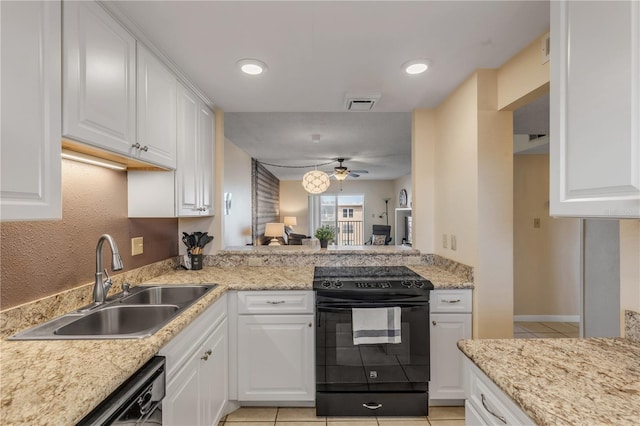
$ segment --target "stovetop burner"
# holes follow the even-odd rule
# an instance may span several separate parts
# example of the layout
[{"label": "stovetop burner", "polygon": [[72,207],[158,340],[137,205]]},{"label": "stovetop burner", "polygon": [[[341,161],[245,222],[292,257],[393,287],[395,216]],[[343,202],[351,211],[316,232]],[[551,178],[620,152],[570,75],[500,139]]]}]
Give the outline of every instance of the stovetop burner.
[{"label": "stovetop burner", "polygon": [[414,290],[419,289],[430,290],[434,288],[431,282],[405,266],[348,266],[344,267],[315,267],[313,286],[315,290],[336,290],[377,291],[392,290],[396,292],[404,290]]}]

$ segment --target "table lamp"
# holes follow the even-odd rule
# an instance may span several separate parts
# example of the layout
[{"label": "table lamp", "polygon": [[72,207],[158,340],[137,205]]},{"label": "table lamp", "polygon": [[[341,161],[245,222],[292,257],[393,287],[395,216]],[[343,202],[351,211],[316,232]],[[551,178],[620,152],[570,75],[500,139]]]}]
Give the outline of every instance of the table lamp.
[{"label": "table lamp", "polygon": [[278,241],[277,237],[284,237],[284,223],[266,223],[264,235],[268,237],[273,237],[268,246],[276,246],[280,245],[279,241]]}]

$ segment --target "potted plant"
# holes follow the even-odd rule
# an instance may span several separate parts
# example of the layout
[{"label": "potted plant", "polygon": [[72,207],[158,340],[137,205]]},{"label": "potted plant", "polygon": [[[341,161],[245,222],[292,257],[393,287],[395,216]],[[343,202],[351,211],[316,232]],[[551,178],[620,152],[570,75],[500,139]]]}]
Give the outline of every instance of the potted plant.
[{"label": "potted plant", "polygon": [[335,231],[333,227],[329,225],[322,225],[321,227],[317,228],[315,233],[315,237],[319,239],[320,241],[321,248],[327,248],[329,240],[333,240],[335,237]]}]

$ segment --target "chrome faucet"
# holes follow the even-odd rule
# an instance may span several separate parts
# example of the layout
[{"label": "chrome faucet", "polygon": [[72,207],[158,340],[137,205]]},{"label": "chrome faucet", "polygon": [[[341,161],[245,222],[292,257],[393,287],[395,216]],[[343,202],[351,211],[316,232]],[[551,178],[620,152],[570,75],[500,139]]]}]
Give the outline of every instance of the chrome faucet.
[{"label": "chrome faucet", "polygon": [[102,234],[99,239],[96,248],[96,268],[95,281],[93,291],[93,301],[97,304],[101,304],[105,302],[107,294],[112,284],[111,278],[110,278],[106,269],[104,269],[104,273],[107,277],[106,281],[103,280],[102,251],[102,247],[105,240],[108,242],[112,253],[112,260],[111,269],[114,271],[118,271],[123,269],[123,263],[115,240],[109,234]]}]

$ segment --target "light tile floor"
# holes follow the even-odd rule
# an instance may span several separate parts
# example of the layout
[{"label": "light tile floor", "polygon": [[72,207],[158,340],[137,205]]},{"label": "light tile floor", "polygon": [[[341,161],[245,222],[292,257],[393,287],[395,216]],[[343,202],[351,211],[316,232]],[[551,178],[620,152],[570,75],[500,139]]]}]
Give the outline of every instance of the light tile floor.
[{"label": "light tile floor", "polygon": [[219,424],[226,426],[339,426],[464,426],[464,407],[429,407],[429,417],[316,417],[314,408],[256,407],[243,407],[227,415]]},{"label": "light tile floor", "polygon": [[575,338],[579,337],[579,323],[559,322],[514,322],[514,338]]}]

